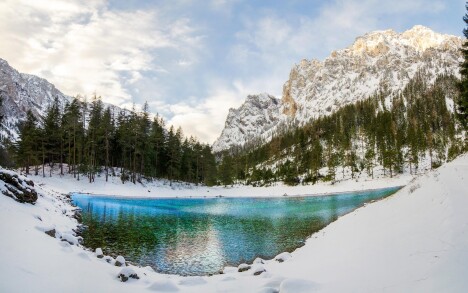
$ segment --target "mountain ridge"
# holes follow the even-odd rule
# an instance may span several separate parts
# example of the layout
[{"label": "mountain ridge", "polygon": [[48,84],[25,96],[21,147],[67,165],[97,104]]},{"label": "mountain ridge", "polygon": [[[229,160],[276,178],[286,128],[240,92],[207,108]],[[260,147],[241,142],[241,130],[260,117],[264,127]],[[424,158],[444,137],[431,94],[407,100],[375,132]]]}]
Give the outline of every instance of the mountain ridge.
[{"label": "mountain ridge", "polygon": [[[459,76],[458,67],[461,57],[459,50],[463,39],[455,36],[437,33],[426,27],[417,25],[407,31],[400,33],[390,30],[373,31],[356,38],[352,45],[340,50],[332,51],[330,55],[322,61],[315,59],[310,60],[304,59],[293,66],[288,79],[283,86],[283,93],[277,110],[270,108],[270,113],[279,113],[275,117],[265,120],[263,124],[251,124],[246,128],[239,127],[240,123],[231,123],[232,117],[228,116],[224,129],[213,145],[213,151],[218,152],[238,146],[242,146],[254,141],[266,142],[288,125],[303,125],[314,118],[328,115],[345,105],[367,98],[383,87],[388,91],[387,95],[397,94],[418,71],[423,71],[430,76],[429,81],[433,82],[438,74],[447,73]],[[257,135],[252,135],[258,128],[269,130]],[[240,108],[245,113],[249,112],[246,108],[248,104],[244,103]],[[248,115],[244,115],[241,119],[252,120]],[[255,112],[260,113],[263,109],[256,109]]]}]

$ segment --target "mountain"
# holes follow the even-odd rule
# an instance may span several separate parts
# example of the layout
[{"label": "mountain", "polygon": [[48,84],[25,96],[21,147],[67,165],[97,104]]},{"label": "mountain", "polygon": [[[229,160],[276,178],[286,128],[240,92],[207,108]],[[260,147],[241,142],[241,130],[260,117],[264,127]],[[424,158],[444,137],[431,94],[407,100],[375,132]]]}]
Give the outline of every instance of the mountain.
[{"label": "mountain", "polygon": [[30,110],[39,118],[43,116],[48,108],[53,102],[56,96],[62,104],[72,99],[58,90],[55,86],[44,79],[33,75],[21,73],[9,65],[7,61],[0,59],[0,94],[3,98],[3,108],[1,113],[4,117],[3,126],[1,130],[1,136],[15,140],[18,136],[18,124],[26,118],[26,112]]},{"label": "mountain", "polygon": [[218,152],[236,146],[242,146],[249,142],[268,141],[287,125],[302,125],[317,117],[328,115],[345,105],[367,98],[383,88],[386,96],[398,94],[417,72],[423,72],[431,84],[438,74],[449,73],[459,76],[458,67],[462,57],[459,50],[462,44],[462,39],[456,36],[440,34],[418,24],[406,32],[400,33],[390,30],[372,32],[357,38],[352,45],[342,50],[334,51],[323,61],[305,59],[293,66],[288,79],[284,84],[282,98],[278,103],[252,103],[250,98],[238,109],[231,109],[220,137],[213,143],[213,151]]},{"label": "mountain", "polygon": [[[73,98],[64,94],[60,91],[51,83],[44,79],[34,75],[21,73],[9,65],[7,61],[0,58],[0,95],[3,99],[3,106],[0,113],[4,118],[0,132],[1,138],[6,138],[12,140],[17,140],[19,133],[19,124],[26,119],[27,110],[31,110],[38,120],[40,121],[57,96],[60,106],[63,108],[67,102],[70,102]],[[110,107],[114,114],[122,110],[120,107],[106,103],[102,103],[106,107]],[[90,110],[90,106],[86,109]]]},{"label": "mountain", "polygon": [[227,118],[225,126],[221,135],[222,139],[218,139],[212,147],[217,150],[223,150],[235,145],[242,144],[248,141],[252,141],[271,131],[274,126],[277,125],[280,115],[280,100],[266,93],[264,93],[257,95],[249,95],[243,105],[237,109],[230,109]]}]

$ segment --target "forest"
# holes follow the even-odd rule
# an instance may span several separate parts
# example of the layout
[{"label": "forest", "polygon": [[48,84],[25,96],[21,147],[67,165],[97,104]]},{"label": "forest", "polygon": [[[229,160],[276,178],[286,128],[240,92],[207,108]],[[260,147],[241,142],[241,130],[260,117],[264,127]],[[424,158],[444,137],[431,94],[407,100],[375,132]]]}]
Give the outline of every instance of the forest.
[{"label": "forest", "polygon": [[366,172],[373,179],[374,167],[383,166],[384,176],[392,177],[396,174],[402,173],[405,167],[413,174],[417,171],[420,163],[424,158],[429,159],[430,167],[434,168],[466,151],[467,147],[460,122],[456,119],[455,102],[458,96],[458,80],[452,75],[444,74],[437,77],[433,83],[428,83],[429,77],[425,72],[420,72],[414,76],[400,93],[392,94],[382,86],[380,90],[367,99],[342,107],[331,115],[313,119],[303,127],[291,127],[266,144],[225,152],[219,167],[218,177],[223,184],[227,185],[239,182],[256,185],[263,185],[279,181],[292,185],[303,183],[315,183],[320,180],[335,182],[338,167],[351,173],[353,179],[357,173]]},{"label": "forest", "polygon": [[439,75],[433,83],[425,72],[419,72],[409,82],[403,90],[395,95],[382,85],[380,90],[373,95],[356,103],[345,105],[331,115],[319,117],[300,127],[289,127],[266,143],[247,146],[213,154],[210,146],[199,142],[193,137],[185,138],[181,128],[166,127],[165,121],[159,116],[151,118],[146,104],[141,112],[124,110],[111,106],[105,107],[100,98],[94,97],[91,104],[76,98],[62,106],[57,99],[48,109],[42,120],[38,121],[32,113],[28,111],[26,121],[21,124],[19,138],[13,146],[16,165],[24,169],[24,173],[46,176],[45,166],[59,166],[60,174],[69,173],[77,178],[84,177],[92,183],[97,175],[116,176],[116,167],[122,182],[141,182],[142,178],[164,178],[173,181],[182,181],[211,186],[217,184],[228,185],[239,183],[260,186],[282,181],[290,185],[315,183],[319,181],[336,181],[338,170],[350,172],[352,178],[359,173],[365,172],[373,179],[375,166],[383,167],[384,176],[392,177],[406,169],[412,174],[418,172],[421,160],[429,160],[430,167],[434,168],[466,151],[467,146],[463,128],[456,116],[456,100],[459,94],[458,79],[452,75],[446,74]]},{"label": "forest", "polygon": [[141,182],[141,178],[166,178],[171,181],[181,181],[211,185],[216,184],[216,162],[209,145],[203,144],[192,137],[185,138],[181,129],[167,128],[163,119],[157,116],[151,119],[146,103],[141,113],[135,110],[129,111],[110,106],[105,107],[100,98],[94,97],[90,104],[75,98],[62,108],[57,98],[47,110],[42,121],[38,121],[33,114],[29,111],[25,122],[21,124],[19,138],[14,147],[15,161],[28,175],[32,172],[46,176],[45,165],[52,167],[58,165],[60,169],[60,174],[69,173],[79,179],[84,176],[92,183],[96,175],[104,173],[107,182],[109,176],[115,176],[115,166],[119,169],[122,182]]}]

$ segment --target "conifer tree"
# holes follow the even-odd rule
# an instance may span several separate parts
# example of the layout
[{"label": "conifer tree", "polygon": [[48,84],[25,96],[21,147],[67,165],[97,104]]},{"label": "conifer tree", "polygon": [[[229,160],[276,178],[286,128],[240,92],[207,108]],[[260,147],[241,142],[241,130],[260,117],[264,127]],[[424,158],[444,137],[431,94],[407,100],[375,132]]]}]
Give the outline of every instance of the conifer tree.
[{"label": "conifer tree", "polygon": [[[461,123],[465,128],[468,127],[468,11],[463,18],[463,20],[467,26],[463,29],[463,33],[465,37],[465,40],[462,47],[461,51],[463,56],[463,60],[460,66],[461,81],[459,83],[460,95],[457,102],[458,117]],[[468,1],[465,5],[466,10],[468,10]]]}]

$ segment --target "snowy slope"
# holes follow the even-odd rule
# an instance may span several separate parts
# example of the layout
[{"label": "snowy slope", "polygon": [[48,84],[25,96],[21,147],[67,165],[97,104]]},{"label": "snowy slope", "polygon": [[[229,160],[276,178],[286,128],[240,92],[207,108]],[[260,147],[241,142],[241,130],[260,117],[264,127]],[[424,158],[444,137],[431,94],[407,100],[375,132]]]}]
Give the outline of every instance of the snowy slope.
[{"label": "snowy slope", "polygon": [[56,96],[61,103],[65,104],[65,102],[70,100],[71,98],[63,94],[45,79],[32,75],[21,73],[9,65],[7,61],[0,59],[0,94],[3,98],[3,114],[5,118],[1,132],[3,136],[12,139],[16,139],[18,135],[18,122],[23,121],[26,117],[27,110],[31,110],[36,117],[42,117],[45,113],[47,109],[53,102]]},{"label": "snowy slope", "polygon": [[[37,190],[41,195],[35,205],[21,204],[8,197],[0,195],[0,291],[1,292],[282,292],[466,292],[468,288],[468,211],[468,155],[464,155],[432,172],[422,175],[391,197],[368,205],[342,217],[308,239],[305,245],[291,254],[282,254],[283,263],[272,260],[254,264],[250,270],[239,274],[236,268],[225,268],[226,274],[209,277],[182,277],[157,274],[146,268],[130,267],[141,279],[121,283],[117,277],[122,269],[97,258],[93,252],[85,251],[80,247],[46,235],[43,231],[53,228],[57,230],[56,236],[73,239],[72,229],[76,227],[76,221],[68,216],[73,208],[65,201],[65,197],[53,191],[54,186],[49,183],[46,191],[37,186]],[[254,271],[266,270],[260,276],[254,276]]]},{"label": "snowy slope", "polygon": [[[62,110],[67,102],[72,100],[72,97],[66,95],[61,92],[52,84],[45,79],[30,74],[20,73],[8,64],[8,62],[0,58],[0,96],[3,97],[3,106],[0,114],[4,116],[4,120],[0,129],[0,136],[15,141],[18,137],[19,131],[18,127],[20,122],[25,121],[27,111],[31,110],[38,120],[42,121],[41,119],[57,97]],[[109,106],[115,114],[122,109],[117,106],[105,103],[104,106]]]},{"label": "snowy slope", "polygon": [[[366,98],[381,88],[386,88],[387,95],[399,93],[418,70],[424,72],[429,83],[433,82],[437,74],[448,73],[458,75],[458,67],[461,56],[459,49],[462,43],[461,38],[455,36],[439,34],[425,27],[418,25],[407,31],[400,33],[390,30],[372,32],[357,38],[352,45],[344,49],[332,52],[324,61],[314,60],[303,60],[292,68],[289,78],[284,85],[281,102],[277,104],[278,109],[270,109],[269,113],[278,114],[265,120],[264,124],[246,124],[233,122],[232,114],[228,116],[224,130],[213,146],[214,151],[218,152],[236,145],[242,145],[252,140],[260,140],[267,141],[285,125],[301,125],[318,116],[330,114],[344,105]],[[247,101],[240,109],[229,112],[241,111],[248,114],[250,105]],[[242,121],[261,120],[257,117],[253,118],[247,115],[235,118]],[[252,137],[257,128],[269,130]],[[252,110],[257,115],[257,111]]]}]

